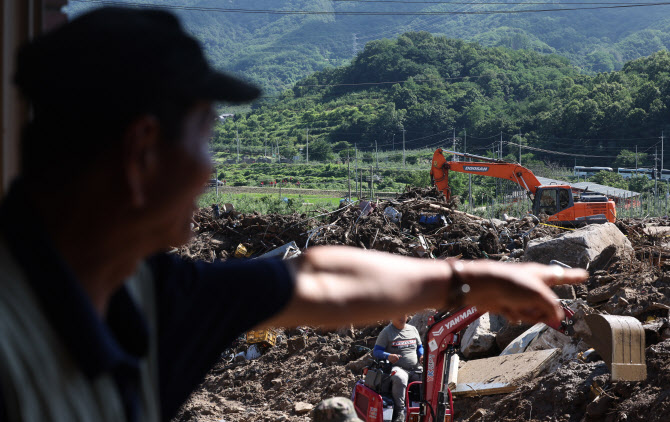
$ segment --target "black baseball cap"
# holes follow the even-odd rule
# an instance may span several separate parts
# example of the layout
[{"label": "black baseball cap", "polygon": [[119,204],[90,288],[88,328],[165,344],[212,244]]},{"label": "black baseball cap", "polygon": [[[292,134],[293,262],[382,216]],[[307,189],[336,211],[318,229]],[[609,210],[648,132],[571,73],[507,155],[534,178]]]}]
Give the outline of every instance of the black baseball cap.
[{"label": "black baseball cap", "polygon": [[165,11],[111,7],[104,7],[82,15],[54,30],[38,37],[19,50],[15,83],[32,104],[35,115],[51,113],[71,115],[97,113],[114,113],[123,110],[149,111],[154,103],[173,100],[206,100],[239,103],[250,102],[262,93],[256,86],[212,68],[208,63],[197,40],[186,33],[175,16]]}]

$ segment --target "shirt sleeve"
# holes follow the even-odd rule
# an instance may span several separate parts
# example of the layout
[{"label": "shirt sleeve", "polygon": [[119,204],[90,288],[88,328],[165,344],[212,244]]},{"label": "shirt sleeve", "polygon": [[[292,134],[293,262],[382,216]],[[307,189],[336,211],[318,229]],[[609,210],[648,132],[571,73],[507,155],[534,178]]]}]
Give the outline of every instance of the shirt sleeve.
[{"label": "shirt sleeve", "polygon": [[379,345],[375,345],[373,351],[373,357],[377,359],[383,359],[381,360],[388,359],[389,354],[391,353],[385,352],[385,347]]},{"label": "shirt sleeve", "polygon": [[380,346],[384,348],[385,351],[389,343],[388,336],[388,331],[385,326],[380,333],[377,338],[375,345],[376,348],[376,346]]},{"label": "shirt sleeve", "polygon": [[243,333],[280,312],[293,296],[294,282],[285,263],[278,260],[251,260],[208,263],[200,262],[186,262],[173,255],[162,254],[151,258],[149,264],[153,272],[157,286],[160,400],[162,420],[171,420],[182,404],[199,384],[227,347]]}]

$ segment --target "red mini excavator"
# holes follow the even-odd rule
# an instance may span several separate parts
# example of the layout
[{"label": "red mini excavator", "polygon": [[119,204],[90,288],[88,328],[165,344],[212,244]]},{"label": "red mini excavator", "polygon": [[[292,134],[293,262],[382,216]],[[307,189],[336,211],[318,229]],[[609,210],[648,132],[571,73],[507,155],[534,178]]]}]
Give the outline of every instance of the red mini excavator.
[{"label": "red mini excavator", "polygon": [[[452,313],[439,312],[428,319],[428,328],[423,343],[427,350],[423,358],[424,370],[421,381],[413,382],[408,385],[406,396],[406,422],[453,422],[454,406],[452,395],[447,383],[451,358],[460,347],[460,332],[483,314],[475,307],[464,307]],[[591,330],[592,336],[585,340],[592,345],[611,370],[613,380],[642,380],[646,378],[646,367],[644,361],[645,342],[643,327],[635,318],[605,315],[587,315],[585,321]],[[384,422],[391,419],[393,401],[385,393],[382,383],[369,382],[366,375],[366,382],[359,381],[354,387],[353,402],[358,416],[366,422]],[[565,319],[552,328],[570,336],[574,335],[573,322],[574,312],[564,304]]]},{"label": "red mini excavator", "polygon": [[571,225],[586,223],[616,222],[616,210],[614,202],[601,195],[583,195],[579,197],[574,196],[570,185],[551,185],[543,186],[529,169],[517,164],[475,155],[446,151],[447,153],[475,160],[476,161],[447,161],[443,154],[443,150],[438,148],[434,153],[430,172],[432,181],[437,188],[443,192],[448,202],[452,196],[449,186],[449,171],[494,177],[513,181],[525,190],[532,203],[532,214],[538,216],[545,213],[548,217],[546,221]]}]

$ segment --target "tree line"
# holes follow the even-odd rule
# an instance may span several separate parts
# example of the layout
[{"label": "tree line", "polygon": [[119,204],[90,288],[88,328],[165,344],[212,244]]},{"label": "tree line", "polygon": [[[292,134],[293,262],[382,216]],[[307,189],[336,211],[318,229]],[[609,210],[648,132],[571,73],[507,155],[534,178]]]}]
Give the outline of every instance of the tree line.
[{"label": "tree line", "polygon": [[[215,128],[212,147],[218,151],[230,150],[239,137],[246,147],[278,146],[278,153],[287,157],[306,156],[308,139],[310,155],[315,159],[332,159],[335,154],[351,155],[355,144],[360,152],[370,153],[379,150],[401,149],[404,134],[406,149],[450,145],[452,137],[457,138],[458,149],[480,154],[492,150],[501,133],[505,141],[566,153],[579,153],[598,157],[578,159],[580,165],[610,165],[623,149],[633,151],[637,145],[639,152],[649,157],[663,130],[668,130],[668,108],[670,104],[670,53],[663,51],[626,63],[620,71],[588,75],[582,73],[565,58],[551,54],[547,55],[528,50],[513,50],[502,47],[488,47],[422,32],[405,33],[395,40],[371,41],[348,65],[326,69],[306,77],[278,96],[261,100],[250,113],[226,121]],[[571,166],[575,158],[555,156],[556,161]]]}]

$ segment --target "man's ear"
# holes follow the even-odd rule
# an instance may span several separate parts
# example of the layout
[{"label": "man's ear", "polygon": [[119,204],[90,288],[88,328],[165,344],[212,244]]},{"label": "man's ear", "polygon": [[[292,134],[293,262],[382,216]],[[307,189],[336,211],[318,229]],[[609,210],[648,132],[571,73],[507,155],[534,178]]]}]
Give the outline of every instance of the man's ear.
[{"label": "man's ear", "polygon": [[160,139],[160,125],[156,117],[149,115],[143,115],[132,122],[124,134],[124,160],[125,180],[130,196],[132,207],[139,208],[145,205],[148,192],[157,171],[158,150]]}]

